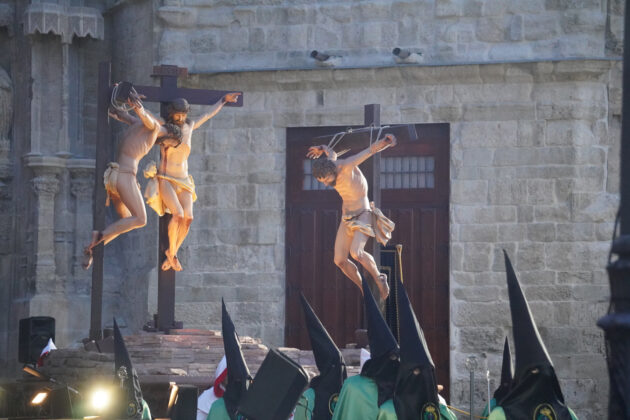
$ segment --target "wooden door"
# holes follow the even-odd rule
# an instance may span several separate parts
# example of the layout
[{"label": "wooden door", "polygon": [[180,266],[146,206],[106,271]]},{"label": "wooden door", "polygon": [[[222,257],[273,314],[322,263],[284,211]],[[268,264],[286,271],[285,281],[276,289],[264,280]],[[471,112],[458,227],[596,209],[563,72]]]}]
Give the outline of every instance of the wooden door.
[{"label": "wooden door", "polygon": [[[437,370],[438,382],[448,388],[449,380],[449,200],[449,124],[417,124],[418,141],[403,142],[383,152],[380,166],[381,210],[397,224],[390,245],[402,244],[404,284],[423,330]],[[286,311],[285,345],[305,349],[310,348],[308,334],[305,328],[299,298],[300,291],[304,294],[339,347],[355,341],[354,331],[362,326],[363,314],[361,294],[333,263],[334,240],[341,217],[341,201],[334,189],[327,189],[310,175],[310,161],[304,157],[313,137],[343,131],[346,127],[287,128],[286,225]],[[368,167],[362,168],[369,180]],[[365,250],[371,250],[369,242]]]}]

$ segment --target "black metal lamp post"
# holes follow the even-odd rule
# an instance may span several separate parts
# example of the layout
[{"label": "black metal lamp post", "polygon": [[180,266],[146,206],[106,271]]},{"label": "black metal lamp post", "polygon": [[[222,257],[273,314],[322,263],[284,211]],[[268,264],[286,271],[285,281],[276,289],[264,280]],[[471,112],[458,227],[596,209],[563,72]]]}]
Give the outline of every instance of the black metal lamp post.
[{"label": "black metal lamp post", "polygon": [[[608,314],[600,319],[597,324],[605,333],[607,359],[610,382],[609,409],[609,419],[630,419],[630,14],[626,6],[625,17],[624,51],[623,70],[623,97],[622,116],[620,206],[618,220],[620,224],[620,236],[614,239],[607,268],[611,291],[610,305]],[[613,261],[613,255],[618,256]]]}]

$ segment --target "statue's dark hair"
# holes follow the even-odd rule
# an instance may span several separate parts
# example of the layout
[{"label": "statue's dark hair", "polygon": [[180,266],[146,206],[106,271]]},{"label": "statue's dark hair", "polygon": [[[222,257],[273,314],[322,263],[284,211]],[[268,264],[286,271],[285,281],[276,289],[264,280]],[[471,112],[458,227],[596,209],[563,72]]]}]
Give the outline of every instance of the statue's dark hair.
[{"label": "statue's dark hair", "polygon": [[176,99],[175,99],[167,105],[167,113],[169,116],[175,113],[179,112],[184,113],[188,113],[190,109],[190,106],[186,99],[182,98],[178,98]]},{"label": "statue's dark hair", "polygon": [[337,168],[334,162],[330,160],[327,156],[323,155],[318,158],[313,160],[312,165],[312,175],[316,178],[324,178],[331,174],[336,175]]},{"label": "statue's dark hair", "polygon": [[172,139],[177,141],[177,146],[182,143],[183,138],[181,129],[178,125],[170,123],[166,123],[162,126],[167,130],[167,134],[159,138],[155,141],[159,144],[162,144],[166,140]]}]

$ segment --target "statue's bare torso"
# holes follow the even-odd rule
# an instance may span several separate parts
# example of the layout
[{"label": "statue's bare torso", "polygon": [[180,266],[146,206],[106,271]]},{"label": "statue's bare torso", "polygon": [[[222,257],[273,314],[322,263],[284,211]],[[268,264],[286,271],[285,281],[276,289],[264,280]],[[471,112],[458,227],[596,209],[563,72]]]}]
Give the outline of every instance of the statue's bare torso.
[{"label": "statue's bare torso", "polygon": [[182,141],[180,145],[176,147],[161,147],[161,153],[162,159],[161,159],[159,172],[175,178],[188,178],[188,159],[191,152],[191,139],[193,130],[192,123],[186,122],[180,127],[182,131]]}]

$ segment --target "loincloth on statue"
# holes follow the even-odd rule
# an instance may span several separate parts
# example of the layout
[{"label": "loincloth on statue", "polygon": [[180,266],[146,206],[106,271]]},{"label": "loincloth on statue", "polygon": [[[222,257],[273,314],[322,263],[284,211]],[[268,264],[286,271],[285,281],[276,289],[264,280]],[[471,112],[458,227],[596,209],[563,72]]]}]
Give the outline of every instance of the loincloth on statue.
[{"label": "loincloth on statue", "polygon": [[[373,237],[385,247],[387,243],[391,238],[391,233],[395,228],[395,223],[385,216],[381,211],[381,210],[375,207],[373,201],[370,204],[370,209],[363,209],[356,212],[346,214],[342,218],[342,220],[351,235],[357,230],[368,236]],[[371,213],[371,223],[367,223],[359,220],[360,216],[367,212]]]},{"label": "loincloth on statue", "polygon": [[197,200],[197,196],[195,190],[194,178],[190,175],[185,178],[177,178],[166,175],[157,172],[157,166],[155,162],[151,162],[145,167],[144,176],[149,179],[145,191],[144,196],[148,205],[160,216],[170,212],[164,203],[160,195],[158,178],[168,181],[174,186],[177,194],[183,191],[191,192],[193,202]]},{"label": "loincloth on statue", "polygon": [[[106,206],[109,206],[112,199],[120,200],[120,196],[117,189],[118,175],[120,173],[125,173],[133,175],[135,178],[136,173],[132,171],[126,170],[120,170],[119,164],[115,162],[110,162],[107,166],[103,176],[103,181],[107,196],[106,199]],[[136,183],[139,189],[141,187],[136,178]]]}]

